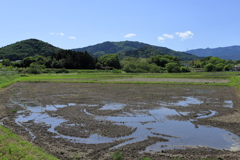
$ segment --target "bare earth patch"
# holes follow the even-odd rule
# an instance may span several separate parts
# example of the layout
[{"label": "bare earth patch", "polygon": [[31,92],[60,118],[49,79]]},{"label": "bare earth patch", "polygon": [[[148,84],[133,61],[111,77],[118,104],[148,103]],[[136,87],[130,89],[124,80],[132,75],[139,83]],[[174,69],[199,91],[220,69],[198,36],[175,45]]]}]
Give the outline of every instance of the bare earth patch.
[{"label": "bare earth patch", "polygon": [[[14,132],[61,159],[71,159],[75,158],[90,159],[111,159],[111,154],[117,150],[122,151],[126,160],[139,159],[146,156],[154,160],[163,159],[171,160],[175,157],[192,160],[193,159],[208,158],[231,159],[240,159],[240,126],[239,118],[240,112],[239,99],[234,88],[223,86],[195,85],[146,84],[116,84],[84,83],[16,83],[0,92],[0,123],[4,123],[5,126],[11,128]],[[17,114],[11,111],[17,109]]]}]

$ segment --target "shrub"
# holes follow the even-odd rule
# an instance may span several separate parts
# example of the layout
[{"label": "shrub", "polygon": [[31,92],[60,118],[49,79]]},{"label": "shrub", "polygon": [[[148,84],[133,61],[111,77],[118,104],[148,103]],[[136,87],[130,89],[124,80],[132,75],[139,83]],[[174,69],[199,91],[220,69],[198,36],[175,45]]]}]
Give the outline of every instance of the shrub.
[{"label": "shrub", "polygon": [[64,68],[57,70],[56,73],[69,73],[69,71]]},{"label": "shrub", "polygon": [[190,72],[190,71],[189,67],[182,67],[180,68],[182,72]]},{"label": "shrub", "polygon": [[42,66],[34,62],[35,63],[31,63],[30,65],[31,66],[27,68],[27,72],[31,74],[40,74],[42,71]]},{"label": "shrub", "polygon": [[112,72],[115,73],[121,73],[123,72],[119,69],[113,69]]},{"label": "shrub", "polygon": [[225,65],[223,69],[225,71],[229,71],[233,69],[232,65],[228,64],[229,65]]},{"label": "shrub", "polygon": [[114,153],[112,156],[113,159],[116,160],[123,160],[123,154],[118,150],[115,152]]},{"label": "shrub", "polygon": [[208,72],[215,71],[215,67],[212,63],[208,63],[210,64],[205,65],[204,70]]},{"label": "shrub", "polygon": [[173,62],[169,62],[171,63],[166,64],[166,68],[169,73],[175,73],[180,72],[180,68],[177,63]]}]

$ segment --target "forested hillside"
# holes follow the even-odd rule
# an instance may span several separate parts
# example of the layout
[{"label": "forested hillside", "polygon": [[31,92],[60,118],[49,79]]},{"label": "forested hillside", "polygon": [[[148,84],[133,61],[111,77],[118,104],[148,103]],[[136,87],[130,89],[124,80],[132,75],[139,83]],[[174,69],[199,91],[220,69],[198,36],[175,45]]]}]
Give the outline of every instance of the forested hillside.
[{"label": "forested hillside", "polygon": [[181,52],[177,52],[170,49],[164,47],[160,47],[148,45],[138,49],[134,50],[127,51],[124,53],[119,53],[119,55],[120,59],[124,59],[126,57],[144,58],[150,58],[151,56],[162,55],[169,55],[178,57],[181,60],[188,61],[198,59],[200,58],[191,54]]},{"label": "forested hillside", "polygon": [[165,47],[160,47],[147,44],[139,42],[129,41],[123,41],[121,42],[106,42],[95,45],[90,46],[81,48],[73,49],[75,51],[86,51],[94,57],[99,57],[106,54],[113,54],[118,53],[120,57],[120,59],[124,59],[126,55],[127,56],[131,56],[139,58],[144,58],[156,55],[161,55],[165,54],[173,56],[177,56],[179,59],[187,61],[196,59],[200,58],[196,56],[188,53],[180,52],[175,51]]},{"label": "forested hillside", "polygon": [[25,40],[8,45],[4,47],[0,48],[0,59],[9,59],[12,61],[17,60],[21,60],[26,57],[31,56],[39,55],[44,56],[50,56],[54,53],[60,50],[60,48],[58,48],[52,45],[42,41],[35,39],[27,39],[29,40]]},{"label": "forested hillside", "polygon": [[126,57],[143,58],[148,58],[152,56],[160,55],[164,55],[165,53],[162,52],[157,50],[150,46],[146,46],[139,48],[140,49],[126,51],[125,53],[119,53],[119,55],[120,59],[124,59]]},{"label": "forested hillside", "polygon": [[[144,58],[148,58],[152,56],[161,55],[169,55],[178,57],[180,60],[187,61],[199,59],[199,57],[188,53],[180,52],[175,51],[165,47],[161,47],[150,45],[145,43],[130,41],[124,41],[120,42],[106,42],[91,46],[71,50],[76,51],[84,52],[86,51],[95,58],[100,57],[107,54],[118,54],[120,59],[124,59],[126,57]],[[28,39],[8,45],[4,47],[0,48],[0,59],[10,59],[11,61],[24,59],[25,57],[36,56],[50,56],[57,52],[61,49],[54,46],[45,42],[35,39]]]},{"label": "forested hillside", "polygon": [[148,45],[148,44],[143,43],[139,42],[126,41],[118,42],[111,42],[107,41],[107,42],[100,43],[95,45],[93,45],[86,47],[74,49],[72,50],[77,51],[86,51],[90,54],[95,57],[99,57],[106,54],[121,53],[123,53],[130,50],[135,50]]}]

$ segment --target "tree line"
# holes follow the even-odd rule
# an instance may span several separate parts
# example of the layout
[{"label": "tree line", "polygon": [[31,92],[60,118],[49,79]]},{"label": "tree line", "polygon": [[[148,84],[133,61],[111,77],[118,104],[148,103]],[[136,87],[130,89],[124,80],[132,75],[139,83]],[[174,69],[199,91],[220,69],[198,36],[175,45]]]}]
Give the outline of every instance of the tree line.
[{"label": "tree line", "polygon": [[2,65],[15,67],[20,68],[25,71],[32,73],[41,73],[41,70],[45,68],[70,69],[120,69],[126,72],[131,73],[160,73],[167,72],[171,73],[186,72],[190,72],[190,66],[194,68],[204,68],[205,71],[228,71],[233,69],[233,66],[240,63],[240,60],[236,61],[228,60],[221,59],[217,57],[208,57],[192,61],[188,63],[184,63],[177,58],[179,57],[167,55],[159,55],[153,56],[149,58],[145,58],[127,57],[121,60],[119,60],[118,54],[107,54],[95,59],[86,51],[83,52],[70,50],[60,50],[49,56],[43,56],[39,55],[26,57],[19,62],[12,62],[8,59],[2,59]]},{"label": "tree line", "polygon": [[170,72],[168,73],[186,72],[190,72],[190,69],[182,64],[180,60],[175,56],[165,55],[158,55],[148,58],[138,58],[128,57],[121,61],[122,65],[122,69],[127,72],[134,72],[149,73],[147,72],[155,73]]},{"label": "tree line", "polygon": [[204,68],[204,70],[208,72],[215,71],[228,71],[233,70],[233,66],[236,65],[240,64],[240,60],[233,61],[231,60],[226,60],[216,57],[209,56],[198,60],[191,61],[189,64],[194,68]]}]

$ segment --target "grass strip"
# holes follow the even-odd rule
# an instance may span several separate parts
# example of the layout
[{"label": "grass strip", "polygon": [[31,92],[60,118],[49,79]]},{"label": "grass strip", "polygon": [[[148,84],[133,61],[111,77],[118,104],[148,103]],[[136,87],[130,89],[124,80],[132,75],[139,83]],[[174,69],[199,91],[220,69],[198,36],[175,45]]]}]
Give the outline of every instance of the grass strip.
[{"label": "grass strip", "polygon": [[23,140],[23,139],[18,136],[14,134],[8,129],[0,125],[0,160],[17,160],[21,159],[28,160],[57,160],[55,157],[46,153],[39,147],[34,147],[31,143],[24,141]]},{"label": "grass strip", "polygon": [[21,76],[17,74],[15,75],[0,75],[0,89],[10,85],[17,82],[20,77]]}]

